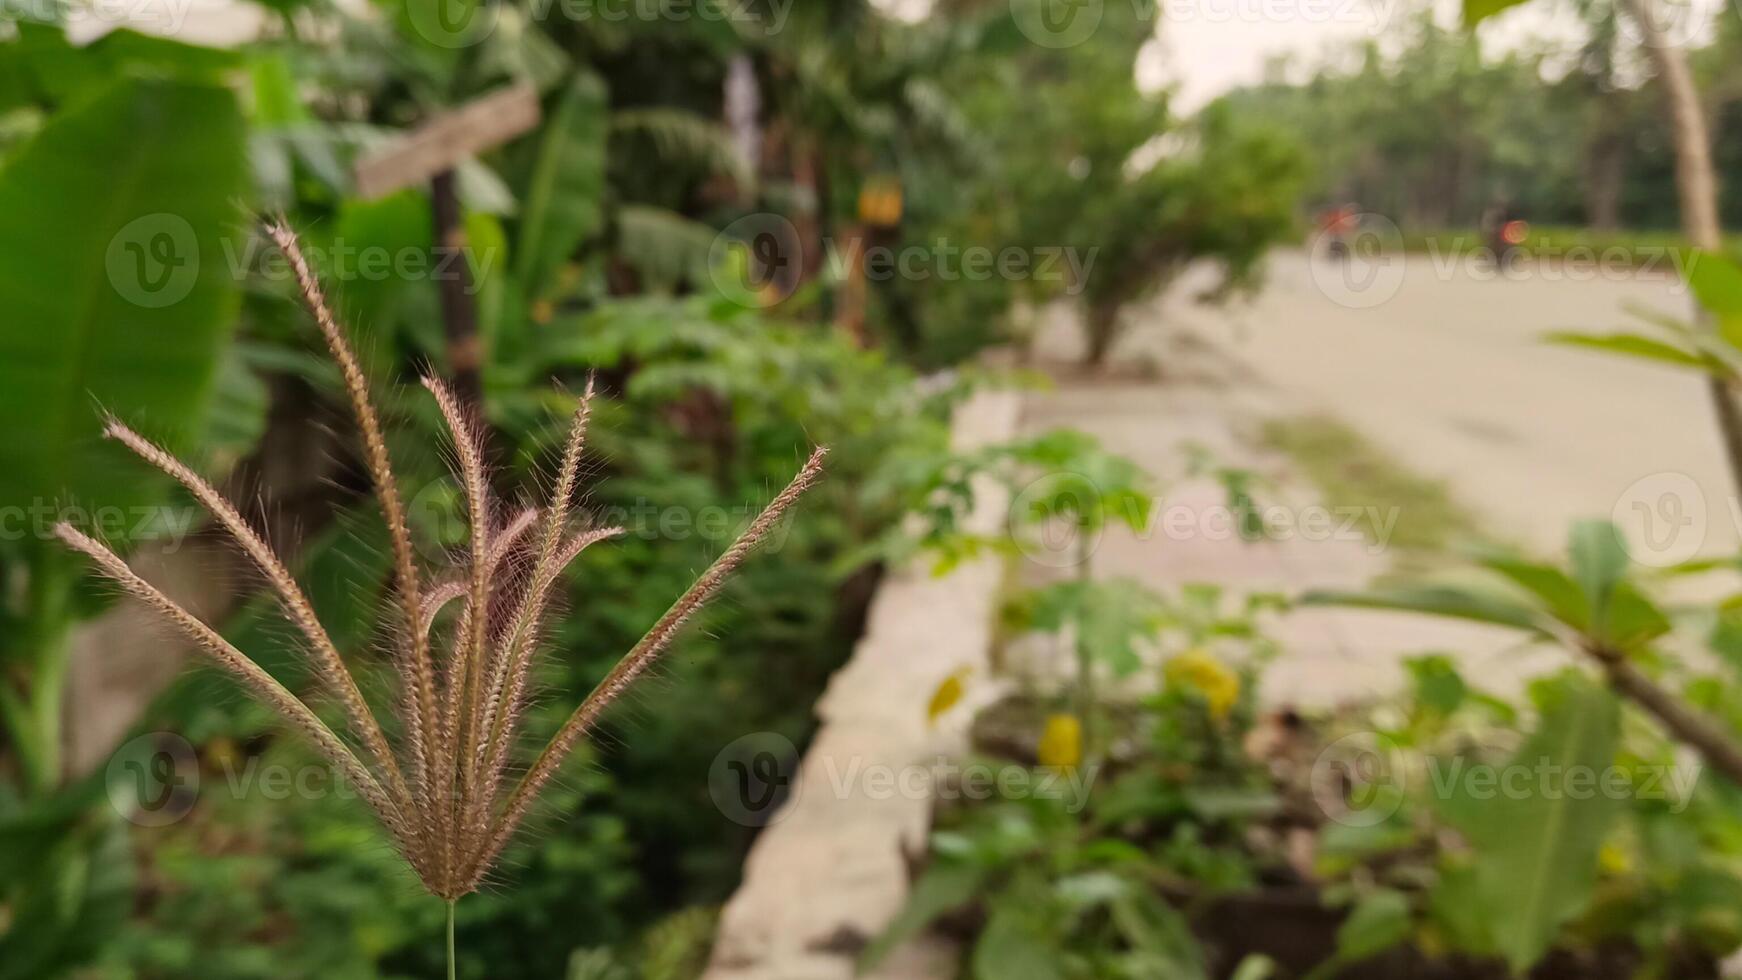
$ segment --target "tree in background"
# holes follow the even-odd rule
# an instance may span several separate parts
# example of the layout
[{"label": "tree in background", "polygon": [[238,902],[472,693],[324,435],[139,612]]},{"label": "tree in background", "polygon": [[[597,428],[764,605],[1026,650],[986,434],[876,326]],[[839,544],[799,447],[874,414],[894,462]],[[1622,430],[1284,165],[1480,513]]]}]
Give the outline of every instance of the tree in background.
[{"label": "tree in background", "polygon": [[1023,284],[1028,297],[1039,299],[1065,293],[1080,299],[1087,335],[1086,363],[1100,366],[1118,338],[1122,314],[1133,304],[1168,287],[1186,266],[1202,259],[1219,265],[1223,280],[1212,296],[1257,286],[1264,251],[1290,235],[1305,162],[1298,143],[1279,127],[1215,109],[1187,120],[1170,111],[1167,92],[1140,92],[1133,73],[1138,53],[1154,34],[1157,22],[1139,5],[1109,4],[1092,41],[1060,50],[1033,45],[992,46],[986,57],[966,64],[956,75],[965,115],[986,146],[987,166],[970,182],[940,229],[953,227],[970,242],[1063,250],[1074,257],[1075,278]]}]

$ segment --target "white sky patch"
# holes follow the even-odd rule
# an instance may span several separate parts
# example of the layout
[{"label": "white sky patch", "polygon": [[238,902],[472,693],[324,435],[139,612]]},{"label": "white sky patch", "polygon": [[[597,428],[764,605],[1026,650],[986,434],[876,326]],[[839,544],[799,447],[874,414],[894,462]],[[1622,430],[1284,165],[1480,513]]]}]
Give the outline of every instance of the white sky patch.
[{"label": "white sky patch", "polygon": [[[1409,0],[1157,0],[1162,16],[1155,41],[1143,50],[1136,68],[1138,84],[1147,90],[1171,85],[1176,93],[1172,104],[1179,113],[1191,113],[1229,90],[1261,82],[1281,65],[1284,80],[1302,80],[1339,49],[1350,51],[1371,38],[1380,40],[1382,51],[1395,50],[1399,29],[1427,5]],[[1531,0],[1488,21],[1478,31],[1489,57],[1526,49],[1566,50],[1578,46],[1584,31],[1571,5],[1561,0]],[[1658,0],[1668,19],[1665,24],[1676,38],[1697,45],[1710,42],[1715,15],[1736,16],[1727,0]],[[1435,21],[1448,29],[1459,24],[1460,0],[1432,0]]]}]

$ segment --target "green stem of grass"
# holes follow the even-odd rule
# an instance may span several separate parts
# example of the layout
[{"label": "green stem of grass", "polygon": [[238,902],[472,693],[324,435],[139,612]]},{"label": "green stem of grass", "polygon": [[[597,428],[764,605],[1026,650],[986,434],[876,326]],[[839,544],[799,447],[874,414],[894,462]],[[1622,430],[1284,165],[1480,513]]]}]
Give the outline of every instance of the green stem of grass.
[{"label": "green stem of grass", "polygon": [[[1081,623],[1079,623],[1075,643],[1077,666],[1077,707],[1080,730],[1080,762],[1086,762],[1097,755],[1100,730],[1098,714],[1099,710],[1094,671],[1094,652],[1083,639]],[[1075,543],[1077,555],[1076,575],[1079,580],[1086,582],[1091,578],[1090,567],[1091,550],[1088,541],[1090,531],[1086,525],[1079,524]]]},{"label": "green stem of grass", "polygon": [[457,968],[455,950],[455,913],[457,900],[448,900],[447,906],[446,948],[447,956],[447,972],[448,980],[456,980],[456,972]]}]

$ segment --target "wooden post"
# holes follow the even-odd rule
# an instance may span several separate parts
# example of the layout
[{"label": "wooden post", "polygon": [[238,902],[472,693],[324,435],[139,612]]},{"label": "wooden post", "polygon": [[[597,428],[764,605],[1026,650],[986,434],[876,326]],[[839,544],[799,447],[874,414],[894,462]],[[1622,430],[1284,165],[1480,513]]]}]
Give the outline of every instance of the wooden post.
[{"label": "wooden post", "polygon": [[520,83],[496,91],[436,117],[397,140],[357,161],[354,171],[358,194],[369,199],[427,181],[430,186],[434,247],[454,257],[452,263],[434,262],[431,268],[447,270],[437,277],[447,358],[455,395],[474,408],[481,406],[483,353],[471,284],[466,235],[456,185],[456,167],[464,160],[501,144],[536,127],[541,117],[537,91],[530,83]]},{"label": "wooden post", "polygon": [[[443,316],[446,353],[453,391],[465,404],[481,406],[482,390],[481,373],[482,349],[466,251],[467,240],[455,184],[455,172],[450,168],[437,173],[431,180],[433,235],[438,248],[449,256],[456,256],[445,274],[438,276],[440,303]],[[439,260],[434,267],[443,268]]]}]

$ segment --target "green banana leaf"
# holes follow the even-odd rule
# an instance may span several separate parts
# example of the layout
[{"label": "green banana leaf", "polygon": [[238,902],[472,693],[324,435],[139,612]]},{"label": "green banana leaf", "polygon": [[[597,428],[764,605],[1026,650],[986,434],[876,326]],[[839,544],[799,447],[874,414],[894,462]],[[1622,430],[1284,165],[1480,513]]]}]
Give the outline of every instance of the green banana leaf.
[{"label": "green banana leaf", "polygon": [[185,443],[203,427],[218,364],[232,328],[239,290],[220,236],[246,221],[243,125],[232,94],[223,88],[189,82],[123,79],[54,116],[0,173],[0,252],[8,258],[0,270],[0,431],[0,503],[26,506],[59,500],[116,507],[143,506],[155,485],[143,467],[100,439],[101,411],[107,411],[173,444]]}]

